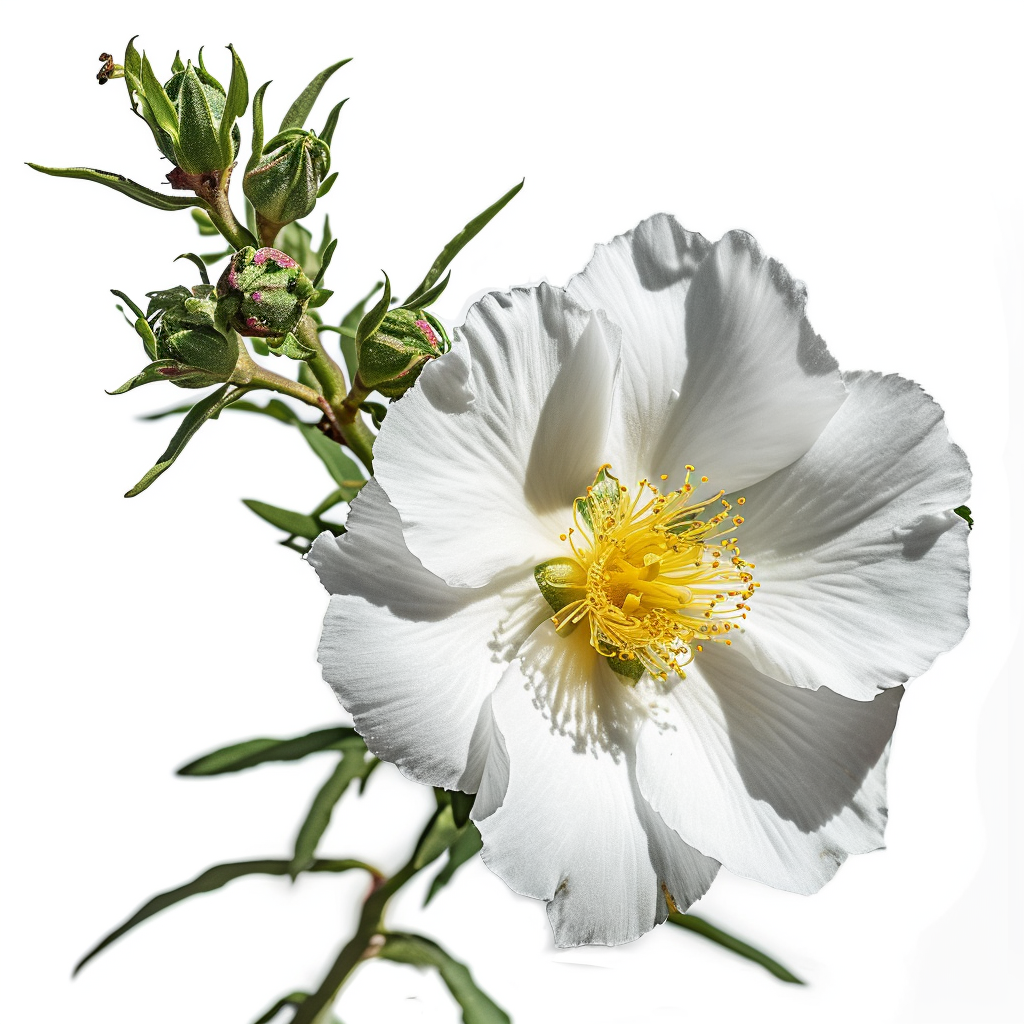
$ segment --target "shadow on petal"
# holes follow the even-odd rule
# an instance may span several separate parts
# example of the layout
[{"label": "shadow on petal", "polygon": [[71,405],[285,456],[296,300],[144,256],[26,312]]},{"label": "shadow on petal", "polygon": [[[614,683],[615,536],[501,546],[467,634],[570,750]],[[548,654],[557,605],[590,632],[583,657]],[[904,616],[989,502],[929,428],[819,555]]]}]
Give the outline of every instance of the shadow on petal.
[{"label": "shadow on petal", "polygon": [[705,676],[723,711],[726,730],[740,778],[750,798],[767,802],[780,817],[794,823],[801,832],[813,833],[853,803],[871,770],[885,754],[895,723],[904,688],[895,687],[879,694],[873,701],[854,701],[823,687],[813,691],[777,682],[746,666],[742,658],[733,658],[727,671],[708,672]]}]

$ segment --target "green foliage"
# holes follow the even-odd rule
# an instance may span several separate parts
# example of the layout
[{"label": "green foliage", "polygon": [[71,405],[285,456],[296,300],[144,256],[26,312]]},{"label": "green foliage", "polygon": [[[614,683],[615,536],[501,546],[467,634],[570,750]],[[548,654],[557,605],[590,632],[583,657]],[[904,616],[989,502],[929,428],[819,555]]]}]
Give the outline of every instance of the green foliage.
[{"label": "green foliage", "polygon": [[[310,996],[307,992],[295,991],[281,998],[252,1024],[269,1024],[284,1008],[301,1006]],[[341,1024],[337,1017],[331,1016],[323,1020],[323,1024]]]},{"label": "green foliage", "polygon": [[[75,966],[73,974],[77,974],[89,961],[127,932],[154,915],[192,896],[215,890],[238,878],[254,874],[284,876],[289,874],[291,862],[286,860],[264,859],[220,864],[207,869],[187,884],[159,894],[145,903],[128,919],[108,934],[85,955]],[[340,859],[312,861],[305,870],[312,872],[342,872],[354,869],[371,870],[361,861]]]},{"label": "green foliage", "polygon": [[242,398],[252,388],[246,387],[232,388],[231,384],[224,384],[221,388],[190,408],[181,424],[157,462],[139,481],[136,485],[126,492],[125,497],[133,497],[143,492],[174,463],[185,447],[202,425],[209,420],[217,418],[221,412],[233,402]]},{"label": "green foliage", "polygon": [[349,62],[352,58],[347,58],[332,65],[314,77],[296,99],[286,113],[280,125],[279,133],[291,128],[302,128],[316,100],[327,81],[337,70]]},{"label": "green foliage", "polygon": [[453,845],[459,837],[461,830],[455,823],[451,805],[446,803],[439,807],[421,837],[416,849],[412,862],[414,869],[418,871],[430,864]]},{"label": "green foliage", "polygon": [[200,235],[206,237],[219,235],[219,231],[213,223],[208,214],[203,209],[193,209],[191,214],[196,225]]},{"label": "green foliage", "polygon": [[243,499],[243,504],[261,518],[288,534],[290,539],[297,537],[313,540],[326,530],[338,535],[346,531],[343,525],[322,520],[317,516],[296,512],[252,499]]},{"label": "green foliage", "polygon": [[474,857],[482,848],[482,839],[476,826],[470,822],[463,827],[458,837],[448,849],[447,863],[433,879],[424,900],[424,906],[430,903],[440,890],[450,883],[458,869]]},{"label": "green foliage", "polygon": [[208,203],[197,196],[186,197],[180,196],[172,196],[157,192],[116,173],[87,167],[74,167],[58,168],[43,166],[31,162],[27,165],[38,171],[52,176],[74,178],[96,182],[128,196],[136,201],[160,210],[173,211],[197,207],[203,210],[210,210]]},{"label": "green foliage", "polygon": [[969,528],[973,530],[973,525],[974,521],[972,516],[971,509],[965,505],[961,505],[953,510],[955,514],[964,519],[967,523]]},{"label": "green foliage", "polygon": [[357,736],[340,742],[341,758],[332,773],[315,796],[306,817],[297,834],[290,870],[293,879],[313,862],[318,844],[330,821],[335,806],[353,782],[359,781],[361,793],[371,773],[379,762],[369,754],[362,739]]},{"label": "green foliage", "polygon": [[669,923],[692,931],[762,966],[776,977],[785,982],[800,985],[805,984],[779,963],[764,953],[695,915],[673,912],[668,915]]},{"label": "green foliage", "polygon": [[179,768],[176,774],[183,776],[209,776],[241,771],[266,763],[300,760],[312,753],[331,750],[341,750],[343,745],[357,741],[362,742],[355,730],[349,727],[333,727],[286,739],[258,738],[238,743],[210,752]]},{"label": "green foliage", "polygon": [[300,432],[314,453],[320,460],[339,488],[351,495],[343,500],[350,500],[364,483],[363,476],[357,464],[347,455],[339,444],[329,438],[317,427],[302,423],[297,425]]},{"label": "green foliage", "polygon": [[524,181],[521,181],[470,222],[446,244],[421,282],[406,299],[406,306],[423,306],[427,304],[422,300],[430,292],[442,273],[466,244],[480,232],[490,221],[499,212],[514,198],[523,187]]},{"label": "green foliage", "polygon": [[380,958],[415,966],[435,968],[452,996],[462,1009],[463,1024],[510,1024],[510,1017],[478,987],[467,967],[455,959],[438,944],[423,936],[400,932],[387,932],[384,945],[378,954]]}]

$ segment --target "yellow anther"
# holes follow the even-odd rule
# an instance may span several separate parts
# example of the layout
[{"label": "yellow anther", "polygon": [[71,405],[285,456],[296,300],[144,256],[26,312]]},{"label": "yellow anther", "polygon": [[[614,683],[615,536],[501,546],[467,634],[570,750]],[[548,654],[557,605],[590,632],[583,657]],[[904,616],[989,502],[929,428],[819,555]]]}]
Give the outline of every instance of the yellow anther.
[{"label": "yellow anther", "polygon": [[[572,559],[554,560],[562,569],[538,567],[538,581],[549,571],[549,583],[570,567],[568,578],[577,580],[557,591],[541,589],[557,614],[552,623],[570,630],[587,619],[591,644],[599,653],[619,663],[639,663],[653,678],[666,680],[670,672],[683,676],[683,668],[703,646],[692,643],[698,637],[727,642],[724,635],[734,627],[728,620],[745,614],[738,606],[724,606],[726,595],[747,597],[754,590],[752,581],[733,538],[726,540],[717,535],[727,511],[707,517],[708,502],[719,502],[727,510],[731,507],[722,490],[702,501],[694,499],[688,479],[694,468],[687,465],[687,481],[677,490],[663,494],[645,478],[632,490],[619,482],[604,466],[574,505],[574,525],[559,539],[571,539]],[[734,555],[724,566],[719,559],[725,547]]]}]

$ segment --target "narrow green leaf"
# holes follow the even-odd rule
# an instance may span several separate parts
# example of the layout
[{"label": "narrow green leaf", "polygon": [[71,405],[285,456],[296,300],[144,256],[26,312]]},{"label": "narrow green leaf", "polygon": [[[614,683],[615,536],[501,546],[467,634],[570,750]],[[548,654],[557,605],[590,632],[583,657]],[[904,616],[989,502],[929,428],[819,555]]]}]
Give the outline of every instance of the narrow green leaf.
[{"label": "narrow green leaf", "polygon": [[116,173],[85,167],[53,168],[31,163],[27,164],[34,169],[53,176],[73,178],[91,181],[107,186],[141,203],[160,210],[173,211],[197,207],[208,211],[209,205],[197,196],[187,197],[171,196],[152,190]]},{"label": "narrow green leaf", "polygon": [[309,301],[308,306],[309,309],[322,307],[335,293],[330,289],[319,289],[312,299]]},{"label": "narrow green leaf", "polygon": [[288,143],[306,137],[308,133],[304,130],[300,128],[292,128],[278,133],[264,144],[264,154],[270,153],[282,147]]},{"label": "narrow green leaf", "polygon": [[458,869],[474,857],[482,848],[482,841],[479,831],[473,823],[468,823],[463,829],[460,835],[448,849],[448,858],[445,865],[432,881],[424,902],[425,907],[440,890],[449,884]]},{"label": "narrow green leaf", "polygon": [[138,110],[138,104],[132,79],[141,80],[142,66],[141,57],[134,45],[134,39],[139,37],[136,35],[131,38],[127,45],[123,65],[125,69],[125,80],[133,110]]},{"label": "narrow green leaf", "polygon": [[186,259],[193,263],[198,269],[203,284],[208,285],[210,284],[207,268],[205,263],[202,258],[195,254],[190,252],[185,252],[175,257],[175,261]]},{"label": "narrow green leaf", "polygon": [[309,993],[299,991],[295,991],[281,998],[252,1024],[269,1024],[278,1014],[283,1009],[287,1007],[300,1005],[309,997]]},{"label": "narrow green leaf", "polygon": [[81,959],[73,970],[73,977],[93,958],[100,952],[127,932],[145,920],[183,900],[198,894],[213,891],[240,877],[255,874],[286,875],[289,862],[282,860],[253,860],[249,861],[222,864],[209,868],[187,884],[159,894],[140,907],[138,911],[106,936]]},{"label": "narrow green leaf", "polygon": [[368,338],[378,330],[390,306],[391,296],[391,288],[388,276],[384,272],[384,290],[381,298],[375,306],[361,318],[357,327],[356,342],[356,350]]},{"label": "narrow green leaf", "polygon": [[317,198],[322,198],[327,195],[335,183],[338,177],[338,172],[333,172],[322,182],[317,192]]},{"label": "narrow green leaf", "polygon": [[426,937],[408,933],[387,932],[383,946],[378,954],[381,958],[421,967],[431,967],[437,970],[450,993],[462,1010],[463,1024],[511,1024],[509,1016],[478,987],[467,967],[455,959],[439,945]]},{"label": "narrow green leaf", "polygon": [[182,776],[209,776],[244,770],[264,763],[299,760],[312,753],[333,749],[339,749],[338,744],[358,740],[358,734],[351,727],[332,727],[285,739],[269,738],[258,738],[230,745],[208,753],[177,769],[176,774]]},{"label": "narrow green leaf", "polygon": [[188,413],[194,406],[194,404],[187,404],[156,412],[139,416],[138,419],[145,421],[154,421],[174,415],[178,415]]},{"label": "narrow green leaf", "polygon": [[321,260],[320,267],[313,281],[313,286],[317,287],[323,279],[326,272],[329,267],[338,244],[338,239],[333,239],[328,243],[326,248],[322,254],[318,254]]},{"label": "narrow green leaf", "polygon": [[298,427],[312,450],[323,463],[334,480],[339,486],[344,487],[352,481],[362,479],[362,474],[357,465],[344,451],[339,444],[329,438],[316,426],[303,423]]},{"label": "narrow green leaf", "polygon": [[365,401],[360,404],[360,410],[368,413],[371,417],[371,421],[374,427],[379,430],[387,414],[387,406],[382,403],[371,401]]},{"label": "narrow green leaf", "polygon": [[288,424],[295,425],[303,422],[287,404],[278,399],[271,399],[263,406],[247,401],[239,401],[231,406],[232,411],[240,411],[266,415]]},{"label": "narrow green leaf", "polygon": [[160,82],[156,77],[146,54],[143,52],[141,60],[141,83],[147,105],[160,128],[169,135],[176,145],[179,139],[178,114]]},{"label": "narrow green leaf", "polygon": [[219,235],[219,231],[213,223],[209,216],[204,210],[198,209],[192,209],[191,215],[196,224],[199,234],[204,237]]},{"label": "narrow green leaf", "polygon": [[223,86],[208,70],[205,65],[203,53],[205,47],[201,47],[198,53],[198,65],[199,63],[198,73],[201,80],[206,84],[211,86],[220,92],[226,94],[227,90],[225,90]]},{"label": "narrow green leaf", "polygon": [[282,508],[263,502],[251,499],[243,499],[243,503],[253,512],[261,518],[294,537],[301,537],[312,540],[328,529],[336,535],[346,531],[341,524],[324,521],[316,517]]},{"label": "narrow green leaf", "polygon": [[253,170],[258,165],[263,153],[264,133],[263,102],[266,91],[271,82],[267,80],[257,91],[253,98],[252,111],[253,130],[250,157],[246,167],[246,172]]},{"label": "narrow green leaf", "polygon": [[324,128],[319,136],[329,147],[332,142],[334,133],[338,122],[340,113],[348,98],[345,98],[335,105],[328,116]]},{"label": "narrow green leaf", "polygon": [[352,59],[348,58],[337,63],[327,68],[314,77],[293,103],[282,120],[279,131],[284,131],[289,128],[301,128],[321,91],[323,87],[334,72]]},{"label": "narrow green leaf", "polygon": [[420,284],[406,300],[410,304],[418,302],[421,295],[427,293],[461,249],[485,227],[487,223],[517,195],[524,183],[524,179],[476,217],[466,224],[464,228],[449,241],[435,260],[427,274]]},{"label": "narrow green leaf", "polygon": [[199,254],[200,258],[209,266],[211,266],[224,258],[233,254],[235,250],[232,247],[222,251],[210,253],[203,253]]},{"label": "narrow green leaf", "polygon": [[185,71],[185,65],[180,56],[180,50],[175,52],[176,53],[172,63],[172,73],[175,74]]},{"label": "narrow green leaf", "polygon": [[341,758],[332,773],[315,796],[307,815],[297,834],[290,871],[293,878],[313,861],[320,840],[330,822],[334,808],[353,781],[366,779],[379,762],[369,754],[361,737],[341,743],[342,753]]},{"label": "narrow green leaf", "polygon": [[413,309],[424,309],[433,303],[445,290],[450,280],[451,274],[450,269],[446,276],[413,300],[405,302],[402,308]]},{"label": "narrow green leaf", "polygon": [[[290,862],[282,859],[264,859],[220,864],[207,869],[190,882],[182,886],[159,894],[145,903],[127,920],[107,935],[78,962],[73,971],[73,977],[94,957],[131,929],[156,914],[192,896],[213,891],[240,877],[257,874],[284,876],[289,873]],[[308,871],[337,873],[355,869],[366,870],[375,874],[374,869],[362,862],[353,860],[325,860],[315,860],[309,867]]]},{"label": "narrow green leaf", "polygon": [[316,252],[317,257],[322,265],[327,249],[334,240],[331,229],[329,215],[325,214],[320,244]]},{"label": "narrow green leaf", "polygon": [[340,345],[350,380],[354,382],[357,370],[357,362],[354,339],[359,324],[364,314],[367,303],[379,289],[383,286],[383,282],[377,282],[369,292],[345,314],[338,329],[341,334]]},{"label": "narrow green leaf", "polygon": [[801,980],[776,961],[764,953],[695,915],[673,912],[667,917],[670,923],[692,931],[721,945],[725,948],[757,963],[776,977],[787,983],[804,984]]},{"label": "narrow green leaf", "polygon": [[121,298],[136,314],[138,318],[145,320],[145,314],[138,305],[133,302],[127,295],[126,293],[116,289],[111,289],[111,293]]},{"label": "narrow green leaf", "polygon": [[222,410],[233,402],[242,398],[251,388],[247,386],[237,387],[232,392],[230,384],[225,384],[215,392],[193,405],[157,462],[139,481],[133,488],[126,492],[125,497],[133,497],[145,490],[163,473],[171,466],[197,431],[207,420],[217,418]]},{"label": "narrow green leaf", "polygon": [[[281,1010],[291,1006],[300,1006],[311,996],[307,993],[297,991],[289,994],[276,1003],[262,1016],[252,1023],[255,1024],[268,1024]],[[323,1020],[323,1024],[343,1024],[334,1014]]]},{"label": "narrow green leaf", "polygon": [[414,867],[419,870],[426,866],[448,849],[458,838],[461,830],[455,825],[451,807],[448,803],[438,809],[431,821],[420,838],[413,860]]},{"label": "narrow green leaf", "polygon": [[172,380],[181,385],[192,387],[204,387],[219,383],[222,379],[199,367],[189,366],[174,359],[161,359],[152,362],[136,375],[119,387],[106,393],[113,396],[123,394],[148,383]]},{"label": "narrow green leaf", "polygon": [[332,508],[344,502],[350,502],[366,482],[361,480],[359,481],[349,481],[350,487],[339,488],[331,492],[310,514],[315,518],[319,517]]},{"label": "narrow green leaf", "polygon": [[964,519],[967,523],[970,529],[973,529],[973,522],[974,522],[970,508],[965,505],[961,505],[953,510],[955,514]]},{"label": "narrow green leaf", "polygon": [[179,97],[179,141],[182,169],[194,174],[227,166],[231,163],[230,157],[224,162],[219,138],[207,96],[199,77],[190,62],[182,79]]},{"label": "narrow green leaf", "polygon": [[231,44],[228,47],[232,55],[232,70],[224,109],[219,127],[219,143],[224,167],[229,166],[235,158],[232,130],[235,121],[244,114],[248,104],[248,83],[244,65]]},{"label": "narrow green leaf", "polygon": [[312,245],[312,236],[310,231],[297,221],[288,224],[282,229],[277,238],[276,247],[289,255],[298,262],[308,277],[313,278],[319,269],[319,263]]}]

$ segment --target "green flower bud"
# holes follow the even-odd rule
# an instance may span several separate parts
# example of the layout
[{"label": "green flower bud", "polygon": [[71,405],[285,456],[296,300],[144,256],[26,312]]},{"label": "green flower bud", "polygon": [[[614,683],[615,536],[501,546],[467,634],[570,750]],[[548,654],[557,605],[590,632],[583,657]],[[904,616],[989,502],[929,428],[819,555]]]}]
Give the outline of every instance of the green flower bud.
[{"label": "green flower bud", "polygon": [[176,57],[171,78],[161,85],[146,55],[138,53],[130,41],[125,57],[123,71],[133,108],[148,124],[159,149],[177,167],[170,177],[175,188],[194,188],[195,182],[187,179],[213,175],[215,179],[232,166],[240,146],[240,130],[235,121],[244,111],[249,99],[244,68],[232,48],[233,65],[231,81],[228,91],[206,70],[201,53],[198,68],[189,61],[185,65]]},{"label": "green flower bud", "polygon": [[283,133],[272,141],[259,163],[245,174],[243,185],[244,193],[256,211],[262,236],[268,238],[275,236],[281,227],[306,216],[313,210],[321,184],[330,169],[330,151],[328,145],[312,131],[294,129]]},{"label": "green flower bud", "polygon": [[316,290],[295,260],[277,249],[265,247],[258,250],[248,246],[235,253],[217,285],[217,315],[220,322],[229,326],[243,336],[259,338],[279,338],[295,330]]},{"label": "green flower bud", "polygon": [[133,325],[151,361],[145,368],[110,394],[121,394],[150,382],[167,381],[184,388],[201,388],[228,381],[236,368],[239,355],[239,343],[235,332],[219,330],[216,324],[216,302],[212,286],[205,284],[190,289],[180,286],[167,290],[148,293],[150,301],[146,314],[122,292],[115,291],[130,307],[137,317]]},{"label": "green flower bud", "polygon": [[[216,300],[213,287],[209,285],[198,285],[190,290],[182,285],[171,290],[148,293],[150,300],[146,318],[152,326],[156,360],[173,360],[182,366],[179,380],[169,367],[161,374],[174,383],[186,387],[202,387],[213,383],[226,381],[234,370],[238,359],[238,342],[230,332],[226,335],[216,328]],[[198,369],[206,372],[200,375],[189,371]]]},{"label": "green flower bud", "polygon": [[393,399],[399,398],[412,386],[427,362],[448,350],[450,345],[443,328],[433,315],[422,310],[398,308],[386,313],[378,329],[357,345],[358,379],[363,387],[379,391],[384,396]]}]

